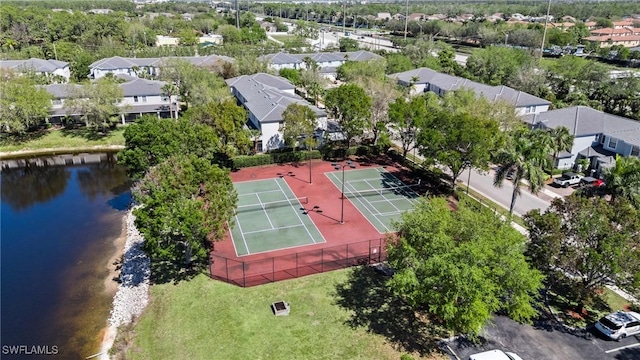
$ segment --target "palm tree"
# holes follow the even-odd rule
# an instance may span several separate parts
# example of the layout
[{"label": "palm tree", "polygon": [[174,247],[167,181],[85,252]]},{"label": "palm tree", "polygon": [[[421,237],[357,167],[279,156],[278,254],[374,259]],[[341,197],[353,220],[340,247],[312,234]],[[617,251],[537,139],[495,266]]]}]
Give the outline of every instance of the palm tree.
[{"label": "palm tree", "polygon": [[628,199],[638,207],[640,207],[640,158],[632,156],[624,157],[617,155],[616,158],[615,166],[605,170],[604,174],[606,187],[611,194],[613,202],[618,197],[624,197]]},{"label": "palm tree", "polygon": [[[170,117],[173,118],[172,105],[172,97],[173,95],[177,95],[179,90],[176,85],[175,85],[171,83],[167,83],[163,86],[161,90],[162,90],[163,94],[167,96],[169,100],[169,109]],[[178,116],[178,109],[176,109],[175,116],[176,120]]]},{"label": "palm tree", "polygon": [[552,129],[549,131],[553,140],[552,149],[553,147],[553,157],[552,168],[555,168],[557,165],[557,158],[558,154],[562,151],[570,151],[573,145],[574,140],[574,136],[570,134],[569,129],[566,127],[562,126]]},{"label": "palm tree", "polygon": [[509,212],[512,216],[517,197],[521,195],[521,191],[520,184],[522,180],[527,180],[529,185],[529,189],[533,194],[537,194],[541,190],[544,185],[545,175],[543,168],[548,161],[548,155],[550,152],[550,147],[548,143],[548,138],[542,135],[540,130],[532,130],[522,129],[510,134],[510,138],[506,147],[499,152],[496,158],[501,164],[496,172],[494,180],[494,186],[501,188],[508,172],[513,171],[513,177],[511,181],[514,187]]}]

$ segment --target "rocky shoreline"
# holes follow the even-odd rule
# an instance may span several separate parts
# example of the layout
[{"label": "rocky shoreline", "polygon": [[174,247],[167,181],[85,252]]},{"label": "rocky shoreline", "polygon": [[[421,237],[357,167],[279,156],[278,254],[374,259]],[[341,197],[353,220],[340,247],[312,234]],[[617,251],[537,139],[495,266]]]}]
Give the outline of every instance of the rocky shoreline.
[{"label": "rocky shoreline", "polygon": [[109,360],[109,351],[112,346],[116,336],[118,327],[130,323],[143,312],[149,301],[149,295],[150,261],[142,248],[144,239],[135,226],[135,217],[133,214],[133,209],[130,209],[126,216],[126,221],[127,237],[124,248],[119,279],[120,283],[114,298],[108,327],[103,340],[100,353],[100,359]]}]

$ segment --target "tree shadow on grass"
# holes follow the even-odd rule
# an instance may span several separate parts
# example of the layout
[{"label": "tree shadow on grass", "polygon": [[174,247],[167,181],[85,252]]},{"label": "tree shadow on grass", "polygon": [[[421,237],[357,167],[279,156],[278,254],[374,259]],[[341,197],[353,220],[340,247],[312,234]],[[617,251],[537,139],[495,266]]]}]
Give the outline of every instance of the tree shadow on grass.
[{"label": "tree shadow on grass", "polygon": [[48,130],[35,130],[22,134],[12,134],[4,133],[0,134],[0,145],[18,145],[22,144],[26,142],[38,140],[48,134]]},{"label": "tree shadow on grass", "polygon": [[104,131],[100,128],[96,129],[92,128],[65,128],[60,130],[63,136],[66,137],[78,138],[82,138],[89,141],[96,141],[101,140],[108,137],[110,133],[108,129]]},{"label": "tree shadow on grass", "polygon": [[424,318],[401,299],[393,295],[385,285],[387,277],[376,272],[370,266],[361,266],[353,269],[346,282],[336,285],[336,304],[352,312],[352,316],[346,321],[347,325],[353,328],[365,327],[368,331],[384,336],[399,350],[409,352],[416,352],[424,356],[439,350],[438,340],[446,335],[441,329],[427,322]]}]

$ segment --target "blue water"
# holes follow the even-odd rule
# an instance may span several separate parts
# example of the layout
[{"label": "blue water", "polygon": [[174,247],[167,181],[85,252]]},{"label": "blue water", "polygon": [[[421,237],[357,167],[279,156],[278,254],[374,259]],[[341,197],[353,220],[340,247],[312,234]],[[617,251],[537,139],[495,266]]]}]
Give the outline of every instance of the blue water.
[{"label": "blue water", "polygon": [[116,250],[113,241],[121,234],[123,217],[130,200],[127,179],[123,168],[111,163],[100,163],[80,166],[52,166],[39,168],[2,170],[0,207],[1,273],[1,355],[2,359],[37,358],[23,351],[21,355],[7,355],[7,346],[19,345],[48,347],[49,352],[58,352],[57,357],[66,359],[83,358],[99,351],[100,332],[106,325],[112,298],[105,290],[105,282],[109,275],[108,271],[109,259]]}]

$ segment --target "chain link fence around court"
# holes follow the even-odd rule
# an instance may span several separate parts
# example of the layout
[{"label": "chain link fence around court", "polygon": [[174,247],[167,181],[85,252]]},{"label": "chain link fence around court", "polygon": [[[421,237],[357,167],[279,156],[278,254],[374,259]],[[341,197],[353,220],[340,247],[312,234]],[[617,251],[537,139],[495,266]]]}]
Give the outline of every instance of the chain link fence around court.
[{"label": "chain link fence around court", "polygon": [[353,266],[373,264],[386,260],[386,247],[384,238],[370,240],[303,251],[296,253],[256,259],[257,260],[241,261],[214,254],[210,254],[210,277],[243,287],[253,286],[325,272]]}]

